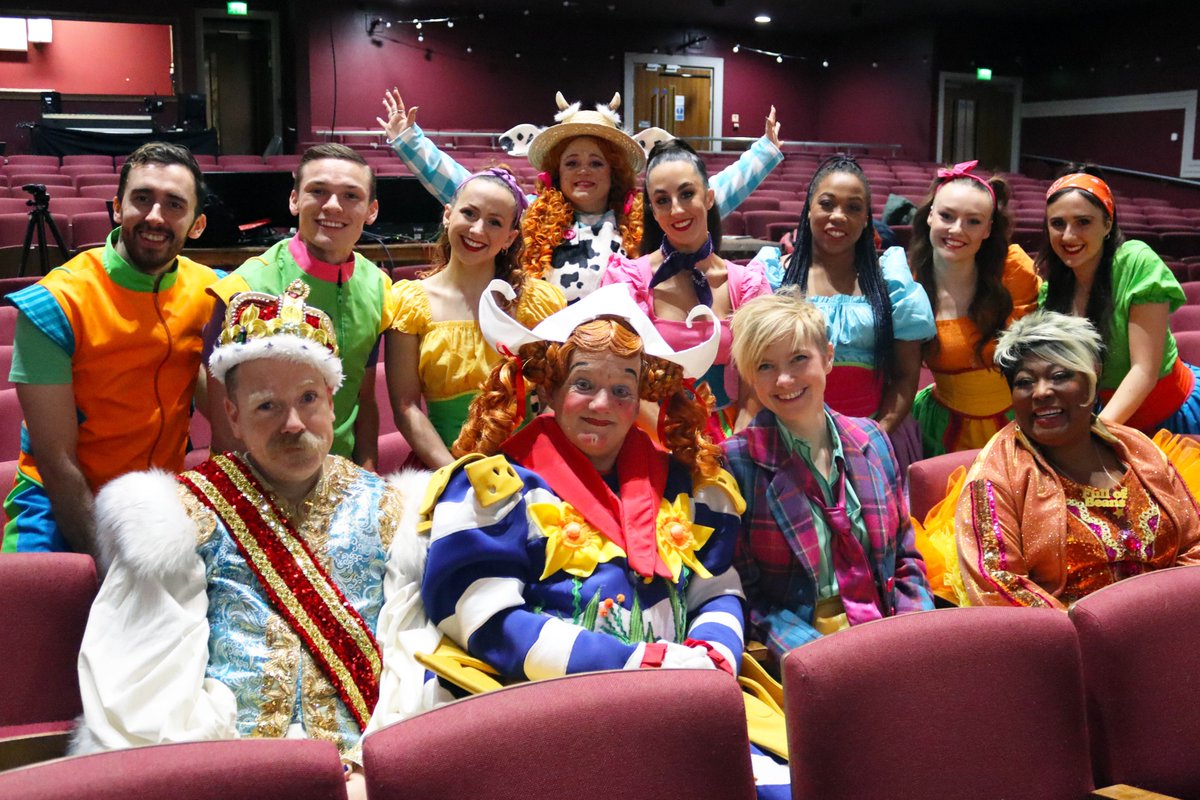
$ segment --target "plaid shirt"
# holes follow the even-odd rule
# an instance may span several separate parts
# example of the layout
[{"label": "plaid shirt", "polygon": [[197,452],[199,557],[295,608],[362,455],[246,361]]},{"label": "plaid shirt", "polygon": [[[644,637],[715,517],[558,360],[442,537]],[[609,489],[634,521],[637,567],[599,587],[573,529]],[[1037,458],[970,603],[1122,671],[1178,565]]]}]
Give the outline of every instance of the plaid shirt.
[{"label": "plaid shirt", "polygon": [[[821,636],[812,625],[817,595],[817,573],[820,557],[812,513],[796,471],[806,468],[802,459],[789,453],[772,412],[762,411],[744,431],[724,443],[727,460],[747,503],[735,564],[742,578],[753,627],[771,650],[779,655]],[[925,575],[924,563],[916,549],[906,499],[900,485],[895,457],[888,437],[873,420],[847,417],[829,410],[844,451],[846,477],[860,501],[869,539],[867,555],[885,616],[933,608],[933,599]]]},{"label": "plaid shirt", "polygon": [[[395,153],[430,192],[443,204],[450,202],[456,189],[471,173],[451,157],[440,150],[423,133],[419,126],[414,125],[404,131],[390,143]],[[781,151],[764,136],[758,140],[735,162],[710,179],[710,185],[714,192],[720,214],[723,218],[739,206],[783,159]],[[528,198],[531,202],[536,197],[529,194]]]}]

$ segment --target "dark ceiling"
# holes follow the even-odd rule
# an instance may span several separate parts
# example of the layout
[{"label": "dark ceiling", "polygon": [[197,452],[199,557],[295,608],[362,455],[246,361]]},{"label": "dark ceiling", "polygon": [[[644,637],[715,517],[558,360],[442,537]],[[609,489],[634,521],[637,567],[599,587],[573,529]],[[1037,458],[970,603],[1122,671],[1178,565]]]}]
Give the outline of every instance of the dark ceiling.
[{"label": "dark ceiling", "polygon": [[[676,23],[680,25],[745,30],[765,28],[802,34],[841,31],[861,27],[894,26],[933,19],[952,22],[955,18],[1044,21],[1049,18],[1075,18],[1079,21],[1124,9],[1144,11],[1150,3],[1134,3],[1129,0],[583,0],[399,0],[397,0],[375,4],[375,10],[392,9],[397,19],[440,16],[467,17],[483,12],[495,16],[529,15],[533,24],[566,20],[616,19]],[[753,18],[762,12],[773,18],[769,26],[758,25]],[[1196,0],[1186,0],[1182,5],[1192,5]]]}]

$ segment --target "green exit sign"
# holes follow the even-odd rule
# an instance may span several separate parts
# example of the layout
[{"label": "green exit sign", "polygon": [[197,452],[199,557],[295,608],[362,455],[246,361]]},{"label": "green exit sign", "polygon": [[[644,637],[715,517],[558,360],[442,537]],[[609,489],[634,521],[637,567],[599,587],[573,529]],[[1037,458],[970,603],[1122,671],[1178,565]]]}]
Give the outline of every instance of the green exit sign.
[{"label": "green exit sign", "polygon": [[227,15],[239,15],[243,16],[248,14],[248,3],[235,0],[230,0],[227,4]]},{"label": "green exit sign", "polygon": [[976,70],[977,81],[991,81],[993,76],[991,69],[981,67]]}]

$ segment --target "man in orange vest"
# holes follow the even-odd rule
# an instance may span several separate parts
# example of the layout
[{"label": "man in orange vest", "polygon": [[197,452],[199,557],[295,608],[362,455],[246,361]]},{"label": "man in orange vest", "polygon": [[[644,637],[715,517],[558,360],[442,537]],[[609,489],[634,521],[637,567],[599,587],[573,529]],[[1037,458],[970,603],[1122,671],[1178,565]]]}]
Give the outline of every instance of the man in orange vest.
[{"label": "man in orange vest", "polygon": [[102,485],[127,472],[157,468],[177,473],[183,466],[191,403],[201,363],[202,329],[212,315],[213,299],[205,290],[220,277],[212,270],[179,255],[187,239],[199,237],[205,227],[203,179],[198,165],[186,147],[152,142],[137,149],[123,165],[113,209],[119,226],[103,246],[81,253],[32,286],[9,296],[19,310],[10,379],[16,386],[24,417],[16,481],[4,504],[8,521],[0,551],[96,551],[93,497]]}]

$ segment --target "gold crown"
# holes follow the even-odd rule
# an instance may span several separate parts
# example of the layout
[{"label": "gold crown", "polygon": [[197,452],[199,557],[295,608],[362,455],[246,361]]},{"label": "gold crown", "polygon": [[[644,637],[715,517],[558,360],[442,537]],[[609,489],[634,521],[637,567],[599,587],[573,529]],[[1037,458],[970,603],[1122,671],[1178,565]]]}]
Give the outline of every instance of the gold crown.
[{"label": "gold crown", "polygon": [[336,336],[330,317],[319,309],[305,304],[311,288],[298,278],[292,282],[282,295],[276,296],[259,292],[244,292],[235,296],[226,313],[225,324],[219,339],[219,345],[242,344],[283,334],[288,334],[325,346],[334,356],[338,355]]}]

